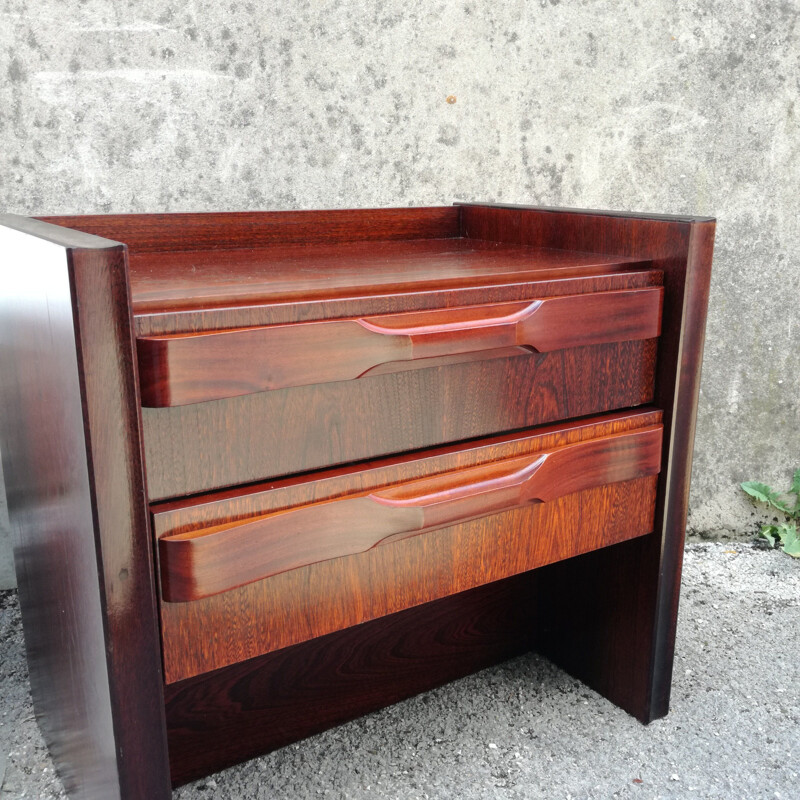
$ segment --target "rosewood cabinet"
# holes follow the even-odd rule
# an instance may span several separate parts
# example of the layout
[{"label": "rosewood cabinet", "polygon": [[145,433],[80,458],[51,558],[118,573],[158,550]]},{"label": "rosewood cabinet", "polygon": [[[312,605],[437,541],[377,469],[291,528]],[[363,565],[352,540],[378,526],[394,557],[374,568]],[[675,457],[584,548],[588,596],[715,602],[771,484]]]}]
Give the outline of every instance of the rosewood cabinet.
[{"label": "rosewood cabinet", "polygon": [[714,232],[714,220],[510,206],[458,205],[439,208],[304,212],[0,218],[0,435],[33,695],[38,719],[69,792],[88,798],[168,798],[172,786],[301,738],[532,648],[543,653],[645,723],[667,713],[695,417]]}]

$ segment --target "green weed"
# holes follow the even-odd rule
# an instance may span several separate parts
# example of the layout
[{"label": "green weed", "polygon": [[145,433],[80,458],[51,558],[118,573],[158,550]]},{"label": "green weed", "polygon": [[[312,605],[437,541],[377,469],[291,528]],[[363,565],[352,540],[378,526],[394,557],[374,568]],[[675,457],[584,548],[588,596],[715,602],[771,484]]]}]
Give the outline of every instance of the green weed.
[{"label": "green weed", "polygon": [[[752,481],[742,483],[741,487],[748,495],[785,515],[786,519],[783,523],[762,525],[759,535],[774,548],[778,542],[785,553],[796,558],[800,558],[800,534],[797,529],[800,521],[800,468],[794,472],[791,487],[785,492],[776,491],[764,483]],[[789,499],[793,494],[794,502],[790,504]]]}]

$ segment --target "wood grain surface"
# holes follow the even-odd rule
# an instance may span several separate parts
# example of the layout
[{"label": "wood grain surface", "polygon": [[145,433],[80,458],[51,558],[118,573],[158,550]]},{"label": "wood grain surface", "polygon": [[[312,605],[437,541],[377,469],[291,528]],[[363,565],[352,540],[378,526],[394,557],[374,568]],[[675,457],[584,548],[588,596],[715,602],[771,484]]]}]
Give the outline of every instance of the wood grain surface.
[{"label": "wood grain surface", "polygon": [[361,552],[406,538],[534,503],[540,503],[600,485],[657,474],[661,465],[661,427],[656,426],[605,436],[515,458],[509,458],[435,476],[394,484],[384,489],[362,492],[323,502],[300,505],[250,519],[173,534],[163,533],[159,540],[159,557],[163,598],[169,602],[186,602],[209,596],[286,571]]},{"label": "wood grain surface", "polygon": [[144,797],[160,800],[170,797],[159,642],[140,443],[131,321],[123,249],[114,243],[33,220],[0,216],[0,375],[0,436],[33,700],[39,722],[63,783],[72,797],[137,800]]},{"label": "wood grain surface", "polygon": [[533,589],[530,578],[537,573],[527,573],[421,606],[167,686],[166,693],[170,761],[174,783],[182,783],[290,743],[530,650],[535,631],[531,624]]},{"label": "wood grain surface", "polygon": [[167,313],[199,309],[357,297],[514,283],[542,279],[560,279],[648,266],[636,259],[553,249],[524,247],[466,238],[415,239],[326,244],[277,245],[228,250],[150,252],[130,251],[130,263],[134,313],[138,315]]},{"label": "wood grain surface", "polygon": [[[691,471],[691,462],[715,228],[714,219],[512,206],[462,206],[462,235],[520,245],[606,252],[650,260],[664,275],[662,334],[659,343],[654,403],[665,412],[663,464],[659,479],[655,529],[657,537],[641,539],[619,548],[613,557],[601,552],[586,557],[574,574],[568,565],[548,572],[558,576],[547,588],[556,600],[550,620],[550,638],[540,644],[547,655],[644,722],[664,716],[668,711],[684,538]],[[572,615],[577,607],[591,610],[590,620]]]},{"label": "wood grain surface", "polygon": [[[645,477],[575,493],[543,504],[531,505],[395,542],[360,553],[298,569],[190,603],[160,603],[166,680],[170,682],[246,659],[355,624],[635,536],[651,531],[656,477]],[[557,447],[660,424],[660,412],[646,410],[629,414],[613,414],[604,419],[582,421],[494,439],[381,461],[368,466],[352,466],[317,474],[312,482],[303,477],[153,506],[156,537],[279,511],[306,502],[320,502],[359,491],[368,492],[396,483],[547,451]]]},{"label": "wood grain surface", "polygon": [[650,287],[629,290],[558,296],[510,304],[495,304],[352,319],[179,335],[140,338],[137,343],[142,403],[150,407],[176,406],[289,387],[358,379],[381,367],[382,373],[429,363],[430,358],[469,359],[496,357],[498,350],[520,348],[539,353],[604,343],[655,338],[660,334],[662,288]]},{"label": "wood grain surface", "polygon": [[643,405],[652,399],[657,340],[643,340],[585,347],[543,354],[527,354],[368,376],[360,380],[318,384],[172,408],[142,409],[150,500],[164,499],[443,444],[615,409]]},{"label": "wood grain surface", "polygon": [[533,270],[524,275],[502,274],[490,280],[458,283],[435,280],[436,272],[427,273],[428,285],[412,284],[393,288],[385,285],[373,294],[353,290],[326,296],[319,291],[316,296],[296,296],[290,300],[272,299],[266,292],[262,301],[243,304],[231,303],[198,308],[184,308],[160,311],[143,311],[133,316],[138,337],[202,332],[399,313],[457,308],[494,303],[527,301],[551,296],[619,290],[661,285],[661,274],[649,268],[649,261],[616,261],[612,263],[565,269]]},{"label": "wood grain surface", "polygon": [[405,239],[459,237],[459,210],[455,207],[417,208],[309,210],[295,211],[94,215],[43,217],[49,223],[123,242],[133,251],[144,252],[255,248],[273,245],[327,243]]}]

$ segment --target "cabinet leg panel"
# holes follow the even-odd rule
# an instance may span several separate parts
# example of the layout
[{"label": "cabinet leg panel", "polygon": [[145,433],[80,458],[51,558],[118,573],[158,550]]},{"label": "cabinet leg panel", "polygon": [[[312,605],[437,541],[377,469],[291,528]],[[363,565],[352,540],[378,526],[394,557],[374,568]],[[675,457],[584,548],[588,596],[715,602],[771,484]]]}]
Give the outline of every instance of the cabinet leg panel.
[{"label": "cabinet leg panel", "polygon": [[[667,714],[671,673],[671,649],[668,663],[657,665],[654,653],[656,634],[656,613],[659,559],[659,539],[652,534],[537,570],[535,609],[536,607],[537,650],[559,666],[644,723]],[[674,624],[669,632],[664,632],[674,645]]]}]

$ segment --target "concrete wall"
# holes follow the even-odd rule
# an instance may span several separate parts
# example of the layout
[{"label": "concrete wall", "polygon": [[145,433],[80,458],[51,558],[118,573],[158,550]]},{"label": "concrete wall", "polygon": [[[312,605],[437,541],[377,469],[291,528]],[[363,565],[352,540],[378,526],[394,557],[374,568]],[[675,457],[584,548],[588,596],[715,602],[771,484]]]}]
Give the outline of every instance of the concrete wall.
[{"label": "concrete wall", "polygon": [[717,215],[719,224],[692,494],[691,529],[715,534],[752,529],[751,508],[737,491],[737,481],[758,477],[783,482],[800,462],[800,332],[798,321],[800,235],[798,61],[800,38],[797,3],[760,0],[655,0],[504,2],[405,0],[283,3],[127,0],[0,0],[0,208],[21,213],[58,213],[262,209],[439,204],[461,199]]}]

